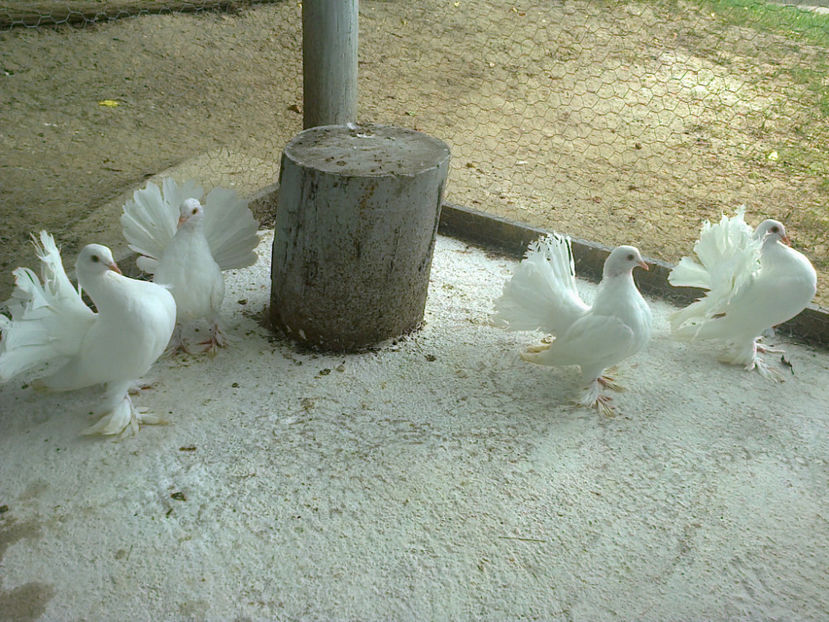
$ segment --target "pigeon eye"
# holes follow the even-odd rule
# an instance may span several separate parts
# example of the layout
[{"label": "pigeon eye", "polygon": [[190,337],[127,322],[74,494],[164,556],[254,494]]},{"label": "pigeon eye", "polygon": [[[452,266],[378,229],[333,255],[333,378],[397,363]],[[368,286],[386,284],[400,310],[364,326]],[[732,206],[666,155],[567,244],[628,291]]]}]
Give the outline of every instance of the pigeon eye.
[{"label": "pigeon eye", "polygon": [[773,233],[777,233],[779,232],[779,228],[777,226],[773,226],[771,229],[772,234]]},{"label": "pigeon eye", "polygon": [[193,208],[191,213],[194,215],[196,214],[198,210],[196,209],[198,208]]},{"label": "pigeon eye", "polygon": [[98,256],[96,255],[92,255],[91,260],[94,263],[98,263],[100,260]]},{"label": "pigeon eye", "polygon": [[634,259],[634,255],[632,254],[628,254],[627,258],[629,261],[633,261]]}]

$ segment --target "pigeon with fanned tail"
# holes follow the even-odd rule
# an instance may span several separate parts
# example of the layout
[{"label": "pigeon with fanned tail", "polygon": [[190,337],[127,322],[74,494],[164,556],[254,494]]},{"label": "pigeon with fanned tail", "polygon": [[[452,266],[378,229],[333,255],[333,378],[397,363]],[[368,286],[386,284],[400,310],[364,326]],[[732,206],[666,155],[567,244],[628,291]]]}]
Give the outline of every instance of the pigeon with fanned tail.
[{"label": "pigeon with fanned tail", "polygon": [[141,254],[137,261],[139,268],[153,275],[154,282],[170,286],[179,310],[177,324],[170,345],[170,351],[186,349],[181,325],[204,318],[210,326],[210,338],[201,343],[210,354],[215,354],[217,347],[227,345],[220,325],[219,314],[224,295],[223,270],[246,267],[254,264],[257,258],[255,249],[258,244],[258,225],[245,201],[233,190],[217,187],[204,197],[202,188],[190,180],[180,185],[170,178],[165,178],[160,189],[153,181],[134,193],[133,198],[124,205],[121,220],[123,231],[131,249]]},{"label": "pigeon with fanned tail", "polygon": [[695,259],[685,256],[667,277],[672,285],[707,289],[705,296],[670,317],[672,336],[681,341],[700,341],[709,340],[722,345],[721,361],[757,370],[766,378],[779,381],[783,379],[778,371],[769,367],[761,355],[766,352],[782,353],[782,350],[763,345],[759,340],[765,331],[794,317],[806,307],[816,293],[816,270],[805,256],[791,247],[784,225],[777,220],[765,220],[753,231],[744,220],[745,207],[740,207],[734,217],[723,216],[718,224],[704,222],[699,239],[694,246]]},{"label": "pigeon with fanned tail", "polygon": [[651,337],[652,312],[633,281],[632,272],[636,266],[648,269],[638,250],[631,246],[620,246],[613,250],[605,261],[602,279],[591,307],[582,301],[576,290],[574,265],[570,238],[554,233],[531,243],[525,256],[510,279],[505,283],[502,295],[495,302],[494,323],[510,330],[540,330],[554,335],[552,342],[529,347],[522,355],[523,360],[543,365],[556,366],[578,365],[581,369],[581,376],[587,387],[577,402],[584,406],[595,407],[608,416],[614,413],[609,397],[601,394],[601,387],[622,390],[605,371],[641,350]]},{"label": "pigeon with fanned tail", "polygon": [[[123,277],[108,247],[96,244],[86,245],[78,256],[76,265],[78,288],[73,287],[64,270],[59,251],[52,237],[44,231],[35,245],[42,267],[42,283],[31,269],[21,267],[14,270],[16,285],[11,297],[5,304],[11,317],[0,314],[0,381],[5,382],[19,376],[49,390],[66,391],[102,384],[106,385],[98,423],[85,430],[86,434],[117,434],[128,430],[137,431],[140,423],[160,423],[158,416],[133,406],[129,391],[163,352],[174,329],[176,312],[173,296],[164,286]],[[97,313],[87,306],[81,296],[82,290],[93,300]]]}]

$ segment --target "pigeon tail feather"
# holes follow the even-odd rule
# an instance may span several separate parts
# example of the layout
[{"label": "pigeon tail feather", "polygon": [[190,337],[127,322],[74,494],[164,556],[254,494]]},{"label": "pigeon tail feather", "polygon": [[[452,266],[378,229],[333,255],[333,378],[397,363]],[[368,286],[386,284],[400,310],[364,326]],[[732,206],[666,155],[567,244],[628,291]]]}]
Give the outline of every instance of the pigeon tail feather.
[{"label": "pigeon tail feather", "polygon": [[166,202],[161,190],[155,183],[149,181],[146,187],[135,191],[132,199],[125,203],[121,217],[122,231],[131,249],[143,256],[138,262],[141,269],[151,273],[154,272],[155,265],[150,262],[140,262],[143,257],[157,261],[175,234],[178,216],[178,205],[172,207]]},{"label": "pigeon tail feather", "polygon": [[677,265],[673,268],[668,277],[669,283],[674,286],[695,287],[706,289],[711,289],[711,280],[709,271],[705,267],[688,257],[683,257]]},{"label": "pigeon tail feather", "polygon": [[33,237],[37,255],[41,261],[42,283],[31,269],[21,267],[14,270],[15,288],[10,299],[4,305],[10,313],[11,317],[0,315],[0,328],[2,332],[0,343],[0,383],[22,375],[30,379],[42,378],[49,375],[61,367],[78,352],[83,338],[94,320],[95,315],[82,300],[80,293],[70,282],[64,270],[59,251],[52,237],[44,231],[40,233],[40,243]]},{"label": "pigeon tail feather", "polygon": [[706,331],[718,332],[720,325],[707,326],[709,320],[713,321],[728,305],[751,285],[760,266],[762,240],[755,238],[754,233],[744,220],[745,206],[740,206],[733,217],[723,215],[718,223],[713,225],[706,220],[703,224],[699,239],[694,246],[694,253],[698,261],[690,257],[683,257],[667,277],[672,286],[698,287],[708,290],[704,297],[672,315],[670,319],[672,335],[679,340],[691,340],[699,338],[717,338],[702,336],[702,327],[706,325]]},{"label": "pigeon tail feather", "polygon": [[[192,180],[177,183],[174,179],[167,177],[162,180],[162,188],[150,181],[144,188],[135,191],[133,198],[125,203],[121,219],[122,229],[131,249],[140,254],[137,264],[140,269],[148,273],[155,274],[160,259],[177,232],[180,206],[186,199],[193,198],[201,201],[204,194],[202,187]],[[257,257],[255,249],[259,242],[258,233],[258,223],[244,200],[233,190],[217,187],[206,196],[204,205],[205,221],[204,234],[216,262],[222,270],[246,267],[256,262]]]},{"label": "pigeon tail feather", "polygon": [[204,194],[203,188],[194,180],[186,180],[180,184],[175,181],[172,177],[164,177],[162,180],[162,192],[166,205],[172,208],[175,217],[178,217],[180,205],[188,198],[194,198],[201,201]]},{"label": "pigeon tail feather", "polygon": [[502,295],[496,300],[493,322],[510,330],[540,330],[554,334],[562,333],[590,308],[580,299],[576,288],[574,264],[570,238],[554,233],[531,243],[524,259],[518,266],[512,277],[505,283]]},{"label": "pigeon tail feather", "polygon": [[258,224],[244,199],[233,190],[217,187],[208,194],[205,200],[205,236],[215,261],[222,270],[241,268],[253,265],[257,259],[255,249],[259,243]]}]

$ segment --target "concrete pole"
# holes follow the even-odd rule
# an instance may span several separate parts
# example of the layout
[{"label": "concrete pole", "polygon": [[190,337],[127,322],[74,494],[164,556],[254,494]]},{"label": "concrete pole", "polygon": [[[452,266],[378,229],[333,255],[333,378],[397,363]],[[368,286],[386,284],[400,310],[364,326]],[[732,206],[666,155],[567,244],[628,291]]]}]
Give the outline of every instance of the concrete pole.
[{"label": "concrete pole", "polygon": [[302,4],[303,26],[303,88],[304,128],[326,125],[344,125],[350,122],[356,122],[357,113],[358,39],[358,0],[304,0]]}]

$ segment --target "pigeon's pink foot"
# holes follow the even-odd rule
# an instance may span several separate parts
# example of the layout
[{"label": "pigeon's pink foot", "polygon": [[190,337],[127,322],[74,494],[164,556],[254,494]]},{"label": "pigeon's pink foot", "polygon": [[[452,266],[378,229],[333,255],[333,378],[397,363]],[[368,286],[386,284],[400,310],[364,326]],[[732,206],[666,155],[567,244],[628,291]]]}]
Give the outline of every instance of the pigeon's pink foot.
[{"label": "pigeon's pink foot", "polygon": [[217,323],[214,323],[213,326],[210,339],[200,342],[199,345],[206,346],[204,352],[211,356],[215,356],[219,347],[224,347],[228,345],[228,340]]},{"label": "pigeon's pink foot", "polygon": [[784,376],[779,371],[768,366],[764,359],[758,355],[755,355],[754,360],[745,367],[748,370],[756,369],[757,372],[766,379],[775,382],[784,382]]},{"label": "pigeon's pink foot", "polygon": [[760,343],[756,343],[755,347],[757,352],[765,354],[765,353],[784,354],[785,350],[782,349],[764,345]]},{"label": "pigeon's pink foot", "polygon": [[784,382],[784,377],[780,372],[770,367],[765,361],[761,354],[764,352],[783,352],[780,350],[767,348],[756,342],[755,341],[748,355],[748,362],[745,363],[745,370],[750,371],[755,370],[766,379],[776,382]]},{"label": "pigeon's pink foot", "polygon": [[606,388],[610,389],[617,392],[621,392],[625,390],[624,387],[616,383],[614,377],[606,375],[601,375],[597,380],[599,384]]},{"label": "pigeon's pink foot", "polygon": [[129,395],[135,395],[139,394],[142,390],[147,390],[154,387],[156,383],[154,382],[149,382],[142,379],[138,379],[129,386],[128,391]]},{"label": "pigeon's pink foot", "polygon": [[185,344],[182,334],[181,325],[177,323],[176,326],[165,351],[165,355],[173,357],[181,353],[189,354],[190,353]]},{"label": "pigeon's pink foot", "polygon": [[190,354],[191,352],[183,342],[180,342],[176,344],[171,344],[165,351],[166,356],[173,357],[177,356],[180,354]]},{"label": "pigeon's pink foot", "polygon": [[613,405],[610,403],[612,398],[608,396],[600,395],[597,399],[595,405],[598,411],[605,416],[612,417],[616,415],[616,411]]},{"label": "pigeon's pink foot", "polygon": [[591,408],[594,407],[602,414],[609,417],[615,416],[616,412],[611,403],[612,397],[601,395],[601,387],[610,384],[615,384],[610,381],[606,377],[602,376],[593,381],[586,389],[577,401],[579,405]]},{"label": "pigeon's pink foot", "polygon": [[581,396],[575,401],[580,405],[588,407],[593,407],[600,394],[601,388],[597,378],[591,382],[585,389]]},{"label": "pigeon's pink foot", "polygon": [[145,408],[137,408],[133,405],[129,396],[125,394],[123,398],[113,407],[105,408],[103,412],[97,413],[98,421],[84,430],[82,435],[115,435],[124,436],[130,433],[134,434],[138,432],[140,425],[163,424],[167,421]]},{"label": "pigeon's pink foot", "polygon": [[576,402],[579,406],[585,406],[588,408],[594,408],[607,417],[611,417],[615,415],[616,411],[610,403],[611,399],[609,396],[601,394],[601,388],[604,383],[601,379],[596,378],[584,391],[581,396]]}]

